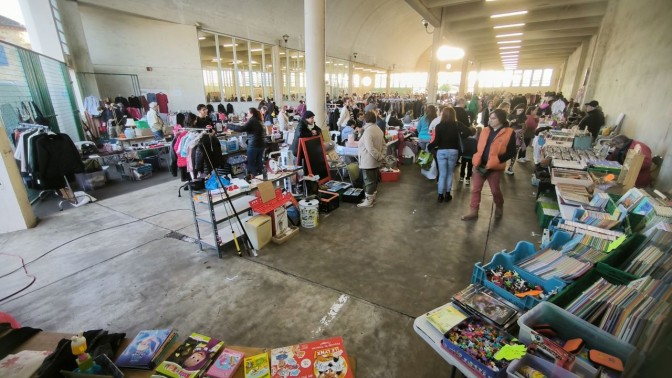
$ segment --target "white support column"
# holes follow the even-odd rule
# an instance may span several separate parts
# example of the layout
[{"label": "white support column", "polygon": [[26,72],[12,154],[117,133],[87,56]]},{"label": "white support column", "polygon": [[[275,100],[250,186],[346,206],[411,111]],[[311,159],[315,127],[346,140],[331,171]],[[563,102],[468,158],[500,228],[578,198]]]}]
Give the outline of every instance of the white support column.
[{"label": "white support column", "polygon": [[2,210],[2,220],[0,220],[0,234],[21,230],[34,227],[37,222],[36,218],[29,203],[27,193],[18,169],[2,119],[0,119],[0,152],[1,156],[0,171],[0,207]]},{"label": "white support column", "polygon": [[461,71],[461,76],[458,95],[463,97],[466,93],[468,85],[469,58],[468,59],[466,55],[462,60]]},{"label": "white support column", "polygon": [[232,43],[234,70],[233,75],[235,86],[235,97],[237,101],[241,101],[240,83],[240,79],[241,75],[239,73],[239,69],[237,57],[236,39],[232,37]]},{"label": "white support column", "polygon": [[329,137],[329,130],[326,124],[325,95],[325,87],[324,83],[326,52],[325,47],[325,15],[326,5],[325,0],[304,0],[305,43],[306,83],[306,98],[307,108],[315,113],[315,122],[322,128],[325,139]]},{"label": "white support column", "polygon": [[52,12],[51,5],[49,0],[19,0],[20,7],[23,14],[32,49],[37,52],[45,55],[60,61],[64,61],[64,57],[58,33]]},{"label": "white support column", "polygon": [[274,91],[274,99],[278,107],[282,107],[285,103],[282,95],[283,91],[283,84],[281,66],[280,52],[280,48],[277,44],[272,46],[273,69]]},{"label": "white support column", "polygon": [[389,98],[390,93],[391,77],[392,71],[388,69],[387,72],[386,89],[386,96],[388,96]]},{"label": "white support column", "polygon": [[352,94],[354,89],[353,84],[354,65],[351,59],[348,62],[348,90],[347,94],[348,98]]},{"label": "white support column", "polygon": [[434,29],[431,56],[430,68],[428,76],[427,90],[428,96],[427,100],[427,104],[436,104],[436,99],[438,88],[438,79],[439,61],[437,55],[437,51],[441,45],[442,37],[442,27],[438,27]]}]

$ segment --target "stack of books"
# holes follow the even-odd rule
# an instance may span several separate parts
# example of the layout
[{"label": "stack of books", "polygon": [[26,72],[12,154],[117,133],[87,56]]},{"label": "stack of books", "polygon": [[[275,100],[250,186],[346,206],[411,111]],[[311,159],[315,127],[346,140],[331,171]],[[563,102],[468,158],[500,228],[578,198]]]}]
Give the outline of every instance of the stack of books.
[{"label": "stack of books", "polygon": [[601,278],[580,296],[567,306],[568,311],[626,342],[644,351],[649,350],[656,342],[664,326],[667,326],[668,318],[672,306],[669,302],[672,297],[672,285],[649,277],[645,277],[633,281],[626,285],[614,285]]},{"label": "stack of books", "polygon": [[327,377],[350,378],[354,376],[352,369],[349,364],[347,355],[341,336],[328,339],[320,340],[279,348],[273,349],[270,354],[270,377],[274,378],[297,377]]},{"label": "stack of books", "polygon": [[647,238],[625,263],[621,266],[625,272],[638,276],[648,276],[668,282],[672,282],[672,231],[658,228],[654,228],[646,233]]},{"label": "stack of books", "polygon": [[586,187],[579,185],[561,184],[556,185],[556,189],[563,203],[568,205],[577,206],[585,206],[590,205],[591,197]]},{"label": "stack of books", "polygon": [[585,210],[581,215],[577,221],[596,227],[607,229],[611,229],[621,224],[625,217],[626,213],[621,205],[612,213],[608,213],[599,211],[589,210]]},{"label": "stack of books", "polygon": [[517,263],[517,265],[531,273],[545,279],[556,277],[566,281],[572,281],[578,279],[586,273],[593,267],[593,263],[579,260],[564,254],[560,251],[551,249],[545,249],[534,255]]}]

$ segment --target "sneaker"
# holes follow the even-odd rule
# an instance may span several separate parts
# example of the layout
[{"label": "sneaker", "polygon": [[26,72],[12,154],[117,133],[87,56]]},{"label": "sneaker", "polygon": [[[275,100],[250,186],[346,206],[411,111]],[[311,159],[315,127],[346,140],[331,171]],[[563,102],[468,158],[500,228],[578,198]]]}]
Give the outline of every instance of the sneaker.
[{"label": "sneaker", "polygon": [[506,172],[506,174],[511,175],[515,174],[514,173],[512,169],[508,169],[504,172]]},{"label": "sneaker", "polygon": [[518,161],[516,162],[522,163],[526,163],[528,160],[525,158],[520,158],[516,160]]},{"label": "sneaker", "polygon": [[439,194],[438,197],[438,201],[439,203],[444,202],[444,196],[443,194]]},{"label": "sneaker", "polygon": [[445,195],[445,202],[447,202],[451,201],[453,197],[452,196],[449,191]]},{"label": "sneaker", "polygon": [[465,185],[467,186],[471,186],[470,185],[471,180],[470,179],[466,179],[465,181]]},{"label": "sneaker", "polygon": [[464,177],[460,177],[459,180],[459,182],[464,182],[465,178],[464,180]]}]

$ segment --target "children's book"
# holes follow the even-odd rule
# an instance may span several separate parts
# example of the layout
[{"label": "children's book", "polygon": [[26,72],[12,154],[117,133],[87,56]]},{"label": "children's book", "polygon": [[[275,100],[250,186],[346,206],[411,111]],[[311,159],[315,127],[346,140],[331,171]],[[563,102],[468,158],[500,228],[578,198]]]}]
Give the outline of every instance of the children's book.
[{"label": "children's book", "polygon": [[216,378],[230,378],[235,374],[244,358],[244,353],[242,352],[225,348],[206,373],[207,377]]},{"label": "children's book", "polygon": [[440,332],[443,334],[468,317],[464,313],[457,308],[453,303],[448,303],[426,314],[427,320]]},{"label": "children's book", "polygon": [[141,330],[114,363],[119,367],[126,368],[149,369],[153,369],[162,353],[174,338],[176,334],[170,329],[163,329],[159,330]]},{"label": "children's book", "polygon": [[270,372],[268,355],[265,351],[264,353],[258,354],[254,356],[246,357],[244,360],[244,366],[245,378],[271,378]]},{"label": "children's book", "polygon": [[318,378],[322,377],[345,378],[350,378],[354,376],[347,359],[347,354],[343,345],[343,341],[341,337],[335,337],[333,338],[298,344],[281,348],[276,348],[271,351],[271,378],[278,378],[292,377],[301,378]]},{"label": "children's book", "polygon": [[178,378],[192,378],[201,376],[211,363],[216,355],[223,345],[222,341],[196,333],[192,333],[171,355],[156,368],[156,372],[169,377]]}]

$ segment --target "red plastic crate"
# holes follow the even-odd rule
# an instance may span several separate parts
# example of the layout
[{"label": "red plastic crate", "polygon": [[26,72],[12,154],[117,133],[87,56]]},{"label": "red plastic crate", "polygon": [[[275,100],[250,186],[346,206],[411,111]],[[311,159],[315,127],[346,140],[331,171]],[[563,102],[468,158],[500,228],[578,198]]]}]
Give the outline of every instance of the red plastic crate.
[{"label": "red plastic crate", "polygon": [[396,171],[382,171],[380,172],[381,176],[381,182],[395,182],[399,180],[400,176],[400,171],[398,170]]},{"label": "red plastic crate", "polygon": [[256,193],[257,198],[250,201],[250,205],[253,211],[262,214],[267,214],[279,207],[284,205],[287,201],[292,202],[298,209],[298,204],[294,196],[290,193],[282,194],[282,188],[275,188],[275,198],[265,203],[263,203],[258,190]]}]

